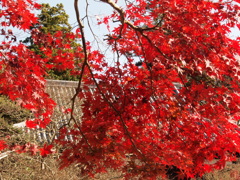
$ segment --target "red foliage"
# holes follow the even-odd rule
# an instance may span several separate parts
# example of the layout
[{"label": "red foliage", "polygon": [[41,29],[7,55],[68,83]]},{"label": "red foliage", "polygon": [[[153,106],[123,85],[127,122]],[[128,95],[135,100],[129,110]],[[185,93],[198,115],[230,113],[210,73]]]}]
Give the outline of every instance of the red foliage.
[{"label": "red foliage", "polygon": [[46,144],[42,147],[44,148],[39,149],[40,153],[40,154],[42,157],[46,157],[48,155],[53,153],[53,149],[52,151],[53,145],[46,145]]},{"label": "red foliage", "polygon": [[54,146],[52,145],[47,145],[45,144],[42,148],[36,145],[36,144],[31,143],[27,143],[23,145],[15,145],[10,148],[12,150],[16,152],[17,153],[30,153],[31,155],[35,155],[39,152],[42,157],[46,157],[48,155],[53,153],[52,147]]},{"label": "red foliage", "polygon": [[[179,177],[201,175],[214,169],[224,168],[226,161],[232,161],[236,152],[240,152],[240,143],[239,128],[233,122],[239,121],[240,103],[239,86],[240,82],[239,39],[233,40],[227,36],[233,26],[238,26],[239,6],[238,1],[215,1],[193,0],[189,1],[175,0],[139,0],[133,3],[128,2],[124,10],[120,8],[113,1],[103,0],[116,10],[111,16],[103,18],[103,23],[109,28],[111,20],[118,21],[120,25],[115,27],[109,35],[107,41],[117,55],[117,62],[111,66],[106,62],[103,54],[91,48],[91,44],[84,39],[83,28],[80,23],[76,34],[69,33],[69,41],[61,37],[61,32],[51,35],[42,35],[36,30],[31,33],[35,42],[42,45],[41,50],[44,56],[37,55],[22,44],[13,45],[12,42],[2,42],[0,57],[0,93],[6,94],[12,99],[17,101],[24,107],[34,112],[36,119],[32,121],[26,121],[29,127],[34,128],[38,125],[43,128],[50,122],[49,118],[53,110],[55,104],[44,91],[46,70],[51,68],[64,69],[73,69],[72,73],[80,73],[79,87],[73,99],[73,108],[69,112],[75,125],[69,128],[63,127],[57,142],[64,147],[61,168],[76,162],[82,164],[82,173],[93,174],[104,171],[109,168],[117,169],[125,173],[127,179],[137,175],[142,179],[153,179],[160,175],[166,176],[166,167],[175,167],[180,169]],[[1,17],[7,18],[1,22],[3,26],[15,26],[21,29],[29,28],[29,22],[34,23],[37,19],[28,11],[33,7],[39,7],[30,0],[20,1],[1,1],[4,8],[0,13]],[[70,43],[73,37],[82,37],[82,46],[76,51],[63,51],[71,48]],[[80,124],[76,120],[74,114],[76,108],[82,108],[83,114]],[[43,157],[50,153],[52,146],[45,145],[40,151]],[[74,107],[75,98],[85,99],[81,107]],[[82,59],[78,70],[74,69],[74,63],[75,59]],[[216,164],[205,163],[216,158],[220,159]],[[75,141],[66,141],[66,135],[71,135]],[[20,14],[27,2],[29,8],[24,8],[24,14]],[[177,94],[174,84],[180,84]],[[53,48],[59,50],[53,57]],[[2,31],[1,36],[7,36],[6,31]],[[141,62],[136,63],[137,57]],[[14,6],[18,2],[21,6]],[[127,60],[123,64],[122,59]]]},{"label": "red foliage", "polygon": [[5,141],[1,140],[0,141],[0,152],[8,147]]},{"label": "red foliage", "polygon": [[40,8],[40,5],[31,0],[2,0],[0,1],[1,5],[0,18],[2,18],[5,20],[1,21],[1,26],[11,26],[16,27],[20,29],[26,30],[29,29],[31,25],[37,22],[37,19],[33,12],[30,11],[38,9]]}]

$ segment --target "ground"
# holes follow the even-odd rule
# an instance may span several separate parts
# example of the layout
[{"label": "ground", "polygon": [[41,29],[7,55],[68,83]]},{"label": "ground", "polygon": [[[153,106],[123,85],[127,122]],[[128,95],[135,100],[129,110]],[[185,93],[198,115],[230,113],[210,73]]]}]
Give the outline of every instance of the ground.
[{"label": "ground", "polygon": [[[0,160],[0,180],[58,180],[94,180],[92,178],[82,176],[74,165],[62,170],[58,170],[57,155],[52,155],[46,158],[42,158],[38,156],[31,156],[24,154],[12,154],[5,158]],[[233,164],[229,164],[222,170],[211,173],[204,175],[202,179],[198,178],[197,180],[240,180],[240,162]],[[109,171],[109,173],[105,174],[97,174],[94,179],[95,180],[123,180],[121,173]]]}]

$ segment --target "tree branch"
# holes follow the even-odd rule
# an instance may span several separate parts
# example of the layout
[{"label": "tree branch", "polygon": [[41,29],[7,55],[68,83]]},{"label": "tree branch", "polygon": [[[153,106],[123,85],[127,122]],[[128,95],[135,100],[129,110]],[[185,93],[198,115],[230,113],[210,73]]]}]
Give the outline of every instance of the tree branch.
[{"label": "tree branch", "polygon": [[77,21],[80,29],[82,42],[84,54],[84,61],[81,69],[81,73],[79,79],[78,86],[76,90],[76,92],[72,99],[72,105],[71,110],[72,108],[71,115],[70,119],[68,123],[69,124],[72,119],[77,126],[83,138],[91,150],[92,152],[93,150],[87,138],[83,132],[80,126],[77,122],[74,116],[75,102],[78,95],[81,90],[81,85],[84,71],[87,64],[88,58],[86,42],[83,27],[84,29],[84,27],[80,19],[80,16],[78,6],[78,0],[76,0],[74,1],[74,5]]}]

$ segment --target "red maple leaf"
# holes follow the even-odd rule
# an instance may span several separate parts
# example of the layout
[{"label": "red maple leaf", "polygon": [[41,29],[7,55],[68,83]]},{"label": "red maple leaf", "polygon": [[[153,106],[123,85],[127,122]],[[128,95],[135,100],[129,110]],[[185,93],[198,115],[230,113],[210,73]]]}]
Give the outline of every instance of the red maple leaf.
[{"label": "red maple leaf", "polygon": [[30,128],[31,129],[35,129],[37,127],[38,123],[37,123],[33,120],[27,120],[26,123],[26,127]]},{"label": "red maple leaf", "polygon": [[42,157],[46,157],[48,155],[53,153],[52,147],[53,149],[53,145],[46,145],[46,144],[43,146],[44,147],[39,149],[40,153],[40,154]]},{"label": "red maple leaf", "polygon": [[0,141],[0,151],[1,151],[7,148],[8,147],[5,141],[1,140]]}]

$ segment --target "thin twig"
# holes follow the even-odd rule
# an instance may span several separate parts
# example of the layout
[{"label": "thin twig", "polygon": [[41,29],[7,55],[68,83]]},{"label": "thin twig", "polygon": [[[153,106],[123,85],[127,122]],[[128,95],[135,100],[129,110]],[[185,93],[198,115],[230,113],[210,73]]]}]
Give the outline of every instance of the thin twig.
[{"label": "thin twig", "polygon": [[88,58],[86,42],[84,32],[84,27],[80,19],[80,16],[78,6],[78,0],[76,0],[74,1],[74,5],[77,21],[80,29],[81,35],[82,43],[84,54],[84,61],[81,69],[81,73],[79,79],[78,86],[76,90],[76,92],[72,99],[72,105],[71,109],[72,109],[71,113],[71,117],[69,121],[69,124],[72,119],[78,128],[83,138],[91,150],[92,152],[93,150],[87,138],[83,132],[80,126],[76,120],[74,116],[75,102],[78,95],[81,90],[81,85],[84,72],[85,68],[87,64]]},{"label": "thin twig", "polygon": [[89,16],[88,13],[88,9],[89,5],[88,0],[86,0],[86,17],[88,26],[94,38],[97,43],[98,49],[100,49],[98,41],[97,36],[94,32],[90,24]]}]

